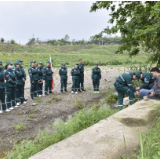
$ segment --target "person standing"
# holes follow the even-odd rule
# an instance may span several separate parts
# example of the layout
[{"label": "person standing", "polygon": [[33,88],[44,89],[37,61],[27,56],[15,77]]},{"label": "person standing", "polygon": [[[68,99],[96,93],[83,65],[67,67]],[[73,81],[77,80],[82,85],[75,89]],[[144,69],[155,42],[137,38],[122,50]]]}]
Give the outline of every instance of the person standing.
[{"label": "person standing", "polygon": [[38,82],[38,71],[36,66],[35,65],[36,61],[33,60],[29,63],[31,63],[31,65],[28,70],[29,75],[30,79],[30,85],[31,83],[30,91],[30,95],[32,100],[35,99],[33,98],[37,96]]},{"label": "person standing", "polygon": [[6,65],[5,77],[6,81],[6,87],[7,99],[6,97],[7,108],[10,110],[14,109],[15,106],[15,108],[17,107],[15,101],[15,90],[17,83],[17,79],[14,71],[13,68],[12,70],[13,66],[12,62],[7,62]]},{"label": "person standing", "polygon": [[23,100],[22,100],[24,104],[25,104],[27,100],[24,98],[24,91],[26,78],[26,74],[23,66],[22,65],[23,60],[22,62],[22,60],[18,60],[20,63],[20,69],[22,73],[22,91],[21,95],[22,93],[21,97],[23,97]]},{"label": "person standing", "polygon": [[83,66],[82,61],[80,58],[79,62],[79,66],[78,66],[80,70],[79,83],[79,91],[78,89],[79,92],[84,91],[85,91],[84,88],[84,64]]},{"label": "person standing", "polygon": [[94,91],[94,93],[99,93],[99,88],[101,77],[101,70],[98,66],[98,63],[95,63],[95,66],[92,70],[92,79]]},{"label": "person standing", "polygon": [[128,73],[124,73],[119,76],[116,80],[113,85],[114,85],[116,90],[118,93],[118,108],[120,111],[123,107],[123,99],[125,94],[128,94],[130,102],[130,104],[133,104],[135,101],[135,97],[134,92],[136,92],[136,94],[138,94],[138,90],[137,93],[136,90],[132,85],[132,80],[136,80],[137,78],[135,73],[134,73],[126,72]]},{"label": "person standing", "polygon": [[73,67],[71,71],[72,81],[72,92],[70,93],[74,93],[74,90],[76,95],[79,88],[79,81],[80,71],[78,67],[79,64],[77,63],[75,63],[75,67],[74,68]]},{"label": "person standing", "polygon": [[68,79],[67,75],[67,71],[68,73],[66,66],[65,68],[65,63],[63,63],[62,62],[61,67],[59,70],[59,74],[61,78],[61,93],[63,93],[63,89],[64,87],[64,91],[67,92],[67,77]]},{"label": "person standing", "polygon": [[37,67],[38,71],[38,95],[40,98],[43,94],[43,66],[42,62],[39,62],[38,65],[38,69]]},{"label": "person standing", "polygon": [[52,94],[52,89],[51,91],[52,85],[52,74],[53,72],[51,66],[51,62],[49,61],[47,61],[47,66],[44,67],[43,72],[43,80],[45,80],[45,95],[48,95],[48,90],[50,94],[51,92]]},{"label": "person standing", "polygon": [[20,68],[20,63],[21,62],[17,61],[15,63],[15,70],[14,71],[17,78],[16,93],[15,94],[17,107],[18,106],[21,104],[19,103],[20,101],[23,105],[24,100],[23,95],[23,84],[22,86],[23,82],[23,73],[21,69]]},{"label": "person standing", "polygon": [[0,61],[0,99],[2,107],[3,112],[8,112],[11,110],[7,109],[6,110],[5,97],[5,85],[6,87],[5,80],[5,75],[4,71],[2,67],[2,61]]}]

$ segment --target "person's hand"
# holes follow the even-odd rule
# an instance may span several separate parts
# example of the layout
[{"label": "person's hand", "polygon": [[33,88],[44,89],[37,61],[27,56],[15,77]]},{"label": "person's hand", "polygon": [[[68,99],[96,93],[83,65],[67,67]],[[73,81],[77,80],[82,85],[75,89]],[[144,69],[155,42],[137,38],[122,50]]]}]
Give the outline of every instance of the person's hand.
[{"label": "person's hand", "polygon": [[136,90],[136,95],[139,96],[139,92],[137,91]]},{"label": "person's hand", "polygon": [[25,79],[23,79],[23,82],[25,82]]},{"label": "person's hand", "polygon": [[34,81],[31,82],[34,83]]},{"label": "person's hand", "polygon": [[136,87],[136,91],[139,91],[140,89],[140,87]]},{"label": "person's hand", "polygon": [[150,95],[149,93],[149,96],[154,96],[153,93],[153,91]]}]

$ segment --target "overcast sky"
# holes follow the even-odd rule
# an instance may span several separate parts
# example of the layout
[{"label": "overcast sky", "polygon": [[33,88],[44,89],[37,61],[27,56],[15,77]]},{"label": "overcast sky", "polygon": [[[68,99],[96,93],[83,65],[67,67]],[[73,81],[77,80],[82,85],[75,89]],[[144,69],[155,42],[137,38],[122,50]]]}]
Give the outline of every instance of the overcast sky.
[{"label": "overcast sky", "polygon": [[95,12],[90,13],[90,7],[94,1],[78,1],[80,2],[74,1],[47,1],[49,2],[44,1],[34,2],[30,1],[26,2],[22,1],[16,2],[0,1],[0,36],[7,40],[15,39],[17,43],[21,42],[22,45],[27,42],[30,37],[31,39],[34,33],[34,38],[38,38],[42,40],[53,39],[58,39],[62,38],[67,34],[69,35],[70,39],[74,39],[78,40],[83,39],[88,40],[90,36],[92,36],[100,32],[106,27],[112,25],[107,23],[110,18],[108,10],[102,10]]}]

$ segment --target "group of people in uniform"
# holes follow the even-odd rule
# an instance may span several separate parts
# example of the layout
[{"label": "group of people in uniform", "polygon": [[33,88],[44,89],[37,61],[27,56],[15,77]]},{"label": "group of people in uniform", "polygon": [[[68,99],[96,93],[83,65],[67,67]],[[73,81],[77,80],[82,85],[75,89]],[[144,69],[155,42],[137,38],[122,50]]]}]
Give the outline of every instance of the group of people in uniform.
[{"label": "group of people in uniform", "polygon": [[[3,112],[8,112],[13,109],[18,107],[20,104],[24,104],[27,100],[24,97],[24,89],[26,78],[26,74],[24,69],[22,65],[23,60],[18,60],[14,63],[15,67],[13,70],[13,62],[7,62],[4,71],[2,61],[0,61],[0,99]],[[159,75],[159,69],[155,67],[151,69],[151,73],[147,73],[137,72],[133,73],[129,72],[121,74],[116,80],[114,84],[115,88],[118,93],[118,108],[120,111],[123,107],[123,99],[126,93],[129,96],[130,104],[133,104],[135,101],[135,95],[139,96],[139,98],[143,98],[143,95],[148,94],[148,90],[154,91],[156,87],[153,85],[156,79]],[[32,60],[29,67],[28,71],[30,79],[30,96],[32,101],[37,96],[41,97],[42,95],[45,96],[52,94],[52,86],[53,70],[51,67],[51,62],[47,60],[47,64],[44,68],[42,62],[38,62],[38,67],[36,67],[36,61]],[[76,93],[84,91],[84,66],[80,58],[79,63],[75,63],[75,67],[71,69],[72,83],[72,89],[71,93]],[[101,77],[101,70],[98,66],[98,63],[95,63],[95,67],[92,69],[92,73],[91,77],[94,89],[94,93],[99,93],[99,88]],[[60,90],[61,93],[68,92],[67,90],[68,70],[63,62],[59,70],[60,80],[61,85]],[[142,80],[142,86],[134,88],[132,84],[132,80]],[[43,81],[45,84],[44,94],[43,92]],[[152,99],[153,94],[149,95]],[[6,92],[6,98],[4,97]]]},{"label": "group of people in uniform", "polygon": [[[28,103],[25,101],[27,101],[24,97],[24,89],[26,78],[26,74],[24,69],[22,65],[23,60],[18,60],[14,63],[15,67],[14,69],[13,67],[13,63],[11,62],[7,62],[4,71],[2,61],[0,61],[0,99],[3,112],[8,112],[13,109],[18,107],[21,104]],[[36,61],[32,60],[30,63],[30,68],[29,66],[28,72],[30,79],[30,96],[32,101],[37,96],[41,97],[41,95],[46,96],[53,93],[51,88],[52,88],[53,69],[51,67],[51,62],[47,60],[47,64],[44,68],[42,62],[38,62],[38,68],[36,65]],[[85,91],[84,86],[84,64],[83,66],[82,61],[80,58],[79,63],[75,63],[75,67],[71,69],[72,83],[72,89],[71,93],[75,93],[76,94],[79,92],[83,92]],[[59,72],[61,85],[60,90],[61,93],[68,92],[67,89],[68,71],[66,67],[65,68],[65,63],[62,63]],[[98,63],[95,63],[95,67],[92,70],[92,74],[91,78],[93,83],[94,93],[99,93],[99,87],[101,76],[101,71],[99,67],[98,68]],[[43,93],[43,91],[43,83],[45,83],[45,88]],[[5,95],[6,93],[6,97],[5,99]]]},{"label": "group of people in uniform", "polygon": [[[143,99],[143,97],[144,95],[150,98],[155,98],[152,96],[149,95],[151,94],[144,94],[145,92],[149,90],[150,91],[146,93],[149,93],[154,90],[153,89],[155,85],[154,84],[157,77],[155,74],[155,72],[159,73],[159,69],[156,67],[155,67],[151,69],[150,73],[146,73],[138,72],[132,73],[130,72],[124,73],[119,76],[114,83],[115,88],[118,93],[118,108],[120,111],[123,107],[123,99],[126,93],[129,97],[129,99],[131,106],[134,102],[135,104],[135,95],[139,96],[139,99]],[[132,84],[132,80],[140,80],[142,81],[142,85],[139,87],[138,85],[135,89]]]}]

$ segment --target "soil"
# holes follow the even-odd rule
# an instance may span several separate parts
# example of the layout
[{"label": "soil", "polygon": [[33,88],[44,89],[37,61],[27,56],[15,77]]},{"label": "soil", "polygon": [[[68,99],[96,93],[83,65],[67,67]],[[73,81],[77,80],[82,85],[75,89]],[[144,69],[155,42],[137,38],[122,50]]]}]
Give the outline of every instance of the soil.
[{"label": "soil", "polygon": [[[66,121],[72,117],[75,111],[80,110],[76,105],[76,101],[79,100],[84,101],[87,105],[98,101],[103,98],[104,94],[101,90],[99,95],[94,95],[93,90],[89,90],[92,86],[91,77],[91,68],[85,68],[84,77],[85,75],[84,85],[86,92],[82,92],[77,94],[71,94],[71,90],[72,82],[70,74],[71,68],[69,68],[68,79],[68,93],[60,94],[60,78],[58,72],[59,68],[54,68],[54,82],[55,84],[53,92],[55,93],[49,95],[45,97],[41,97],[40,99],[32,101],[30,99],[30,88],[29,79],[28,75],[25,87],[25,98],[28,99],[27,104],[24,104],[8,113],[4,113],[0,114],[0,158],[4,158],[4,152],[11,149],[14,143],[22,140],[26,138],[32,138],[38,134],[40,129],[42,130],[47,129],[51,129],[50,125],[51,125],[59,119],[62,119]],[[100,90],[105,89],[114,88],[113,84],[116,78],[119,74],[124,72],[125,69],[116,67],[112,68],[106,67],[101,67],[102,77],[100,84]],[[14,126],[20,124],[18,123],[22,123],[25,125],[25,129],[21,131],[17,132]],[[53,100],[51,103],[46,102],[54,95],[61,100],[57,102]],[[33,103],[37,103],[38,105],[32,106]]]}]

